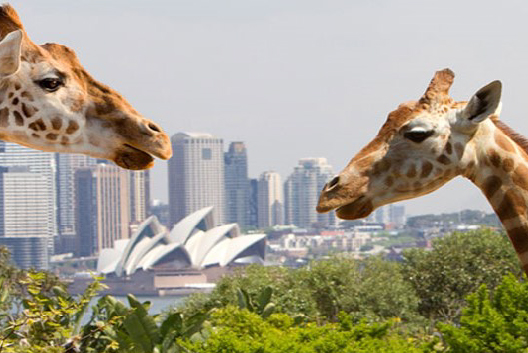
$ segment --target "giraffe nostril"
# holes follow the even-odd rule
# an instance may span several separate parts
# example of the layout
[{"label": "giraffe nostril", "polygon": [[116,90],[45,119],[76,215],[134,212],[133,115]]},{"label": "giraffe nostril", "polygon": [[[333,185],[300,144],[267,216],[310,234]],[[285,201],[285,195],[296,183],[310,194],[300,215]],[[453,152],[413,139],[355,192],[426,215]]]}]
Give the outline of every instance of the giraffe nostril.
[{"label": "giraffe nostril", "polygon": [[335,176],[327,185],[327,190],[334,188],[338,183],[339,181],[339,176]]},{"label": "giraffe nostril", "polygon": [[148,128],[155,132],[161,132],[161,130],[157,125],[153,123],[149,123],[148,126]]}]

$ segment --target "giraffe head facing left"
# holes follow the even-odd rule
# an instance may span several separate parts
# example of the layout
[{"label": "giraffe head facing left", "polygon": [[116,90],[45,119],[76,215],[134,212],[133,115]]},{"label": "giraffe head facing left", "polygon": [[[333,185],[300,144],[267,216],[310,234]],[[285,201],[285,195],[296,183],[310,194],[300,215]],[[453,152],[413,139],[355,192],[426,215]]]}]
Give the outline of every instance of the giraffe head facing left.
[{"label": "giraffe head facing left", "polygon": [[81,65],[72,49],[62,45],[54,44],[35,45],[29,38],[17,14],[10,5],[2,5],[0,12],[0,139],[16,143],[44,151],[87,154],[93,157],[112,160],[119,166],[129,169],[146,169],[153,165],[153,156],[164,159],[170,158],[172,154],[170,139],[159,126],[141,115],[117,92],[94,79]]},{"label": "giraffe head facing left", "polygon": [[501,82],[494,81],[477,91],[468,102],[456,102],[448,96],[448,91],[454,79],[452,70],[446,69],[436,73],[425,93],[419,100],[402,104],[390,114],[376,137],[353,158],[343,171],[328,183],[321,193],[317,210],[322,213],[335,209],[338,217],[345,219],[356,219],[365,217],[378,207],[393,202],[413,198],[432,192],[456,176],[461,175],[474,180],[476,168],[479,161],[476,157],[486,148],[478,136],[485,136],[494,126],[500,112]]}]

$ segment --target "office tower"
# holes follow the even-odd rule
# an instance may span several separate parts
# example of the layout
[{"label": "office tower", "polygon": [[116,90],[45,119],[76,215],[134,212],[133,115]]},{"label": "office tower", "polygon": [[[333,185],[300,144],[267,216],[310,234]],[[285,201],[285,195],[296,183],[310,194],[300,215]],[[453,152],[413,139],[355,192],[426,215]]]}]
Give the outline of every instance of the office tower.
[{"label": "office tower", "polygon": [[238,223],[240,227],[245,228],[248,226],[249,209],[249,190],[248,167],[246,147],[243,142],[232,142],[229,147],[229,151],[224,154],[225,182],[225,199],[226,203],[225,214],[225,221],[228,223]]},{"label": "office tower", "polygon": [[[26,167],[27,173],[36,173],[39,177],[41,188],[38,193],[42,199],[41,202],[46,204],[45,211],[47,215],[46,220],[41,228],[42,232],[39,236],[43,236],[47,237],[50,252],[53,251],[53,246],[54,238],[57,234],[56,201],[56,186],[55,181],[56,165],[54,153],[39,151],[24,147],[17,144],[0,141],[0,166],[5,167]],[[13,192],[13,197],[17,197],[17,193]]]},{"label": "office tower", "polygon": [[84,155],[76,154],[65,154],[55,153],[57,168],[56,179],[57,201],[57,219],[59,236],[55,248],[57,253],[66,253],[75,252],[77,246],[75,228],[75,205],[74,174],[76,169],[96,164],[96,159]]},{"label": "office tower", "polygon": [[77,169],[75,173],[76,223],[76,231],[78,239],[78,247],[77,256],[88,256],[98,253],[104,248],[112,248],[115,240],[129,238],[129,228],[131,211],[130,194],[130,172],[114,165],[100,163],[94,166]]},{"label": "office tower", "polygon": [[332,168],[327,162],[326,158],[305,158],[300,160],[293,172],[288,178],[285,184],[286,223],[308,228],[316,225],[323,226],[327,226],[335,224],[335,216],[334,212],[323,214],[318,214],[315,209],[317,205],[319,194],[326,182],[332,178],[333,174]]},{"label": "office tower", "polygon": [[388,206],[386,205],[381,207],[380,207],[373,212],[374,214],[374,221],[377,223],[383,224],[387,224],[389,221],[389,217]]},{"label": "office tower", "polygon": [[279,225],[283,224],[284,204],[281,180],[280,175],[275,172],[269,171],[261,174],[258,181],[258,227],[263,228],[275,225]]},{"label": "office tower", "polygon": [[74,253],[76,257],[82,257],[91,256],[97,253],[97,212],[96,191],[97,187],[93,167],[77,168],[74,172],[74,194],[75,232]]},{"label": "office tower", "polygon": [[248,226],[254,228],[258,227],[258,179],[249,179],[249,203],[248,207],[249,211],[248,220]]},{"label": "office tower", "polygon": [[224,196],[224,171],[223,140],[206,133],[177,133],[171,139],[174,155],[169,161],[168,175],[169,185],[169,205],[171,226],[193,212],[208,206],[214,206],[213,216],[216,224],[222,224],[224,220],[225,201]]},{"label": "office tower", "polygon": [[406,221],[405,212],[405,206],[401,205],[397,205],[391,204],[389,206],[389,220],[391,224],[396,227],[400,227],[404,226]]},{"label": "office tower", "polygon": [[12,254],[13,261],[21,268],[28,268],[47,269],[49,257],[49,245],[52,234],[50,232],[54,219],[50,219],[49,212],[49,181],[46,175],[31,172],[29,166],[17,166],[13,167],[0,167],[0,244],[8,247]]},{"label": "office tower", "polygon": [[136,225],[141,223],[147,218],[150,213],[149,209],[150,205],[150,174],[148,170],[142,170],[140,171],[129,171],[130,175],[130,212],[131,210],[130,219],[131,223]]}]

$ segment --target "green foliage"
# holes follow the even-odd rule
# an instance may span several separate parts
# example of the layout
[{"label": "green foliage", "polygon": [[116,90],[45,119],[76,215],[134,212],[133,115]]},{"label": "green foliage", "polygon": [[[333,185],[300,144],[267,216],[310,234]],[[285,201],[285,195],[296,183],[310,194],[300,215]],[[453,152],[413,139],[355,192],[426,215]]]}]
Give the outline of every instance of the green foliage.
[{"label": "green foliage", "polygon": [[173,313],[163,317],[149,315],[148,310],[150,306],[149,302],[140,303],[133,295],[127,295],[130,307],[110,296],[105,296],[101,298],[93,309],[93,314],[90,320],[84,327],[84,338],[80,346],[81,352],[127,352],[148,353],[152,352],[163,353],[173,353],[180,352],[180,348],[176,343],[177,338],[184,338],[196,340],[204,339],[207,335],[201,332],[208,316],[203,313],[197,313],[187,318],[180,313]]},{"label": "green foliage", "polygon": [[410,249],[404,252],[404,265],[403,270],[405,279],[411,283],[420,299],[419,310],[421,314],[427,317],[444,320],[456,320],[460,314],[460,310],[465,304],[465,297],[478,289],[481,284],[485,284],[491,289],[495,288],[500,282],[504,275],[510,273],[520,274],[521,270],[515,253],[508,239],[502,234],[488,230],[481,230],[464,233],[456,233],[434,241],[432,250],[428,251],[424,249]]},{"label": "green foliage", "polygon": [[497,287],[493,294],[484,284],[476,292],[467,297],[468,305],[463,311],[459,327],[440,323],[439,327],[452,352],[462,352],[466,353],[479,352],[494,352],[515,353],[528,351],[528,283],[521,283],[511,274],[504,278],[503,282]]},{"label": "green foliage", "polygon": [[[7,295],[4,287],[3,298],[17,292],[25,295],[20,297],[23,309],[20,313],[13,315],[6,311],[2,311],[3,324],[0,335],[0,351],[11,352],[31,351],[37,352],[40,347],[63,347],[67,348],[75,344],[80,328],[80,321],[88,304],[97,291],[102,285],[96,281],[90,285],[82,296],[74,298],[68,294],[63,284],[59,283],[55,277],[43,272],[25,272],[19,271],[17,275],[18,281],[18,289],[7,287]],[[9,289],[13,289],[13,293],[9,293]]]},{"label": "green foliage", "polygon": [[264,352],[268,353],[291,352],[301,352],[305,353],[316,352],[330,353],[335,352],[370,352],[433,352],[435,340],[418,340],[411,337],[399,336],[393,326],[393,322],[371,323],[362,322],[354,325],[350,325],[351,319],[345,314],[340,314],[340,323],[328,323],[322,326],[311,323],[301,326],[294,326],[291,321],[287,322],[276,317],[285,314],[273,314],[267,320],[245,309],[239,309],[233,306],[227,306],[212,313],[211,322],[215,329],[206,341],[194,342],[187,340],[179,340],[180,345],[189,352],[200,353],[209,353],[226,352],[235,353]]},{"label": "green foliage", "polygon": [[[403,264],[374,257],[359,261],[339,254],[310,264],[306,268],[295,270],[278,267],[249,266],[223,278],[211,294],[192,296],[185,306],[160,315],[149,315],[150,302],[141,302],[130,294],[126,304],[110,296],[101,297],[92,308],[92,314],[87,323],[81,326],[81,321],[90,302],[102,285],[96,280],[82,296],[72,297],[57,277],[41,272],[15,270],[10,266],[8,253],[0,251],[0,313],[0,352],[45,353],[61,352],[114,353],[173,353],[252,352],[259,353],[292,352],[306,353],[311,352],[517,352],[528,351],[528,284],[516,280],[519,270],[517,260],[507,240],[499,234],[487,230],[454,235],[435,241],[433,251],[408,250]],[[446,322],[436,324],[439,331],[433,335],[434,326],[419,314],[418,310],[428,317]],[[510,273],[501,283],[501,275]]]},{"label": "green foliage", "polygon": [[223,278],[209,296],[199,295],[190,297],[182,311],[186,313],[204,309],[220,308],[229,305],[237,305],[243,308],[248,306],[243,303],[254,301],[268,289],[273,294],[274,312],[286,313],[292,316],[301,315],[314,318],[321,317],[325,320],[336,320],[340,311],[354,314],[359,317],[377,317],[381,318],[400,317],[406,319],[415,316],[418,300],[410,284],[405,282],[398,263],[385,261],[378,257],[360,261],[336,255],[326,260],[312,262],[308,267],[295,270],[277,267],[250,266]]},{"label": "green foliage", "polygon": [[252,312],[256,313],[264,318],[269,317],[273,312],[275,308],[275,304],[271,302],[272,288],[268,286],[269,287],[264,288],[258,297],[258,301],[254,303],[251,297],[246,290],[240,288],[237,290],[238,304],[240,309],[246,309]]},{"label": "green foliage", "polygon": [[238,297],[237,293],[239,289],[244,289],[251,298],[257,298],[260,293],[267,287],[271,287],[273,294],[273,301],[276,306],[275,312],[280,312],[292,314],[302,313],[306,315],[316,315],[317,311],[315,304],[308,293],[299,284],[297,271],[287,268],[275,266],[265,267],[257,265],[251,265],[241,269],[237,269],[231,274],[222,278],[218,283],[216,287],[211,294],[207,295],[200,294],[191,296],[186,302],[185,307],[180,311],[187,315],[199,311],[205,311],[230,305],[238,305]]}]

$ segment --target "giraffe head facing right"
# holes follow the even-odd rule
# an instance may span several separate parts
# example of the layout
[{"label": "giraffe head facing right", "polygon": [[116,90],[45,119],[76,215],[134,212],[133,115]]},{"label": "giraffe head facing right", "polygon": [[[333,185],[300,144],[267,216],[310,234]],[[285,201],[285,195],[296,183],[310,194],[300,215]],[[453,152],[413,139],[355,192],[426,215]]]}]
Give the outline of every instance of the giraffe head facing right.
[{"label": "giraffe head facing right", "polygon": [[446,69],[436,73],[425,93],[419,100],[402,104],[390,114],[376,137],[353,158],[343,171],[328,183],[321,193],[317,210],[322,213],[335,209],[338,217],[345,219],[356,219],[365,217],[378,207],[393,202],[417,197],[432,192],[456,176],[461,175],[475,181],[478,164],[483,162],[478,156],[486,154],[488,142],[493,141],[493,134],[500,110],[501,85],[500,81],[494,81],[477,91],[468,102],[456,102],[448,96],[448,91],[454,79],[452,70]]},{"label": "giraffe head facing right", "polygon": [[29,38],[17,14],[10,5],[2,5],[0,12],[0,139],[16,143],[44,151],[86,154],[98,158],[113,160],[119,166],[129,169],[146,169],[153,165],[153,156],[164,159],[170,158],[172,154],[170,139],[159,126],[141,115],[117,92],[94,79],[81,65],[72,49],[62,45],[54,44],[35,45]]}]

